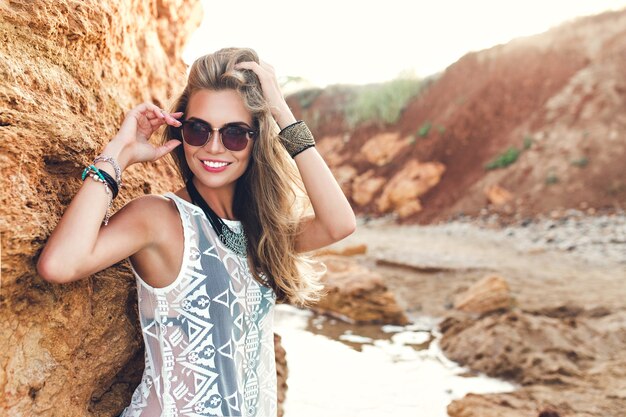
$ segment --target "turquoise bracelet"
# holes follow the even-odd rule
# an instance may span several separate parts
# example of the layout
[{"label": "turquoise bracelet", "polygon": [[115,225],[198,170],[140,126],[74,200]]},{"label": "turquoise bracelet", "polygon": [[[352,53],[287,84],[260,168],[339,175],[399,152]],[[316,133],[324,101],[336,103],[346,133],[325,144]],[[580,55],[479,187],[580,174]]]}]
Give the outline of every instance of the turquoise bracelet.
[{"label": "turquoise bracelet", "polygon": [[98,168],[93,165],[90,165],[84,169],[81,179],[84,180],[86,176],[89,172],[93,172],[97,174],[103,181],[106,181],[104,177]]},{"label": "turquoise bracelet", "polygon": [[[111,190],[108,188],[110,187],[106,180],[98,169],[98,168],[93,165],[89,165],[83,172],[81,177],[83,181],[88,176],[94,179],[95,181],[103,183],[105,188],[105,192],[110,196],[104,220],[103,221],[105,226],[108,225],[108,221],[110,217],[110,211],[112,204],[113,196]],[[93,172],[93,174],[89,175],[90,172]]]}]

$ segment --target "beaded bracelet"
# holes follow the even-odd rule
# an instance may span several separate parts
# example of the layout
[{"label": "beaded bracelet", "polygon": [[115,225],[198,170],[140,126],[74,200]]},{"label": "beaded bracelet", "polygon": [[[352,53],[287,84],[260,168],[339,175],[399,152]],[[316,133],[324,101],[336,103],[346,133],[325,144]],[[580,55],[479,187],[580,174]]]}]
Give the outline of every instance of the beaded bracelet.
[{"label": "beaded bracelet", "polygon": [[100,154],[99,156],[94,159],[93,163],[95,166],[95,163],[99,161],[103,161],[108,162],[112,164],[114,168],[116,176],[116,181],[117,185],[121,188],[123,186],[121,176],[121,169],[119,165],[115,160],[113,157],[107,156],[103,154]]},{"label": "beaded bracelet", "polygon": [[315,146],[314,138],[308,127],[306,125],[302,119],[282,129],[279,133],[279,138],[293,159],[298,154],[308,148]]},{"label": "beaded bracelet", "polygon": [[[87,176],[88,176],[99,182],[103,183],[106,193],[110,196],[106,213],[104,220],[104,226],[108,225],[108,221],[110,216],[109,210],[110,211],[112,204],[113,197],[108,183],[104,177],[102,173],[98,168],[93,165],[91,165],[84,169],[81,179],[82,178],[83,182]],[[92,174],[87,174],[92,171]]]},{"label": "beaded bracelet", "polygon": [[92,172],[97,175],[100,179],[104,181],[104,177],[102,175],[99,169],[93,165],[90,165],[84,169],[82,173],[81,178],[84,182],[84,180],[89,173],[90,172]]}]

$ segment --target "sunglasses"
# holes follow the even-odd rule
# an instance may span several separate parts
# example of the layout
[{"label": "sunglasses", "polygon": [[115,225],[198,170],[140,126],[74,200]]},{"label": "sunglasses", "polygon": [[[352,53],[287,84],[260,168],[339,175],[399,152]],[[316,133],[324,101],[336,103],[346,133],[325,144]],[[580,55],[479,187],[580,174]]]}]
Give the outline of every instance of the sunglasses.
[{"label": "sunglasses", "polygon": [[231,123],[227,124],[220,128],[214,128],[208,123],[200,119],[191,118],[181,122],[182,124],[180,127],[183,140],[189,145],[194,146],[204,146],[211,137],[214,131],[219,132],[223,146],[230,151],[239,151],[245,149],[247,145],[248,139],[253,139],[257,137],[258,132],[246,124],[241,122]]}]

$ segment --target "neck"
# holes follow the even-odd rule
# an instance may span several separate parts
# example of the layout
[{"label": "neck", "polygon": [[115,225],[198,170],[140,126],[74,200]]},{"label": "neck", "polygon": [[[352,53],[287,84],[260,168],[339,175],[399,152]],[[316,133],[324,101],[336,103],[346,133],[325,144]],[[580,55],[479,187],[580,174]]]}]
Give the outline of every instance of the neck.
[{"label": "neck", "polygon": [[209,206],[219,217],[231,220],[235,220],[235,217],[233,213],[233,203],[234,199],[235,183],[232,183],[220,188],[211,188],[207,187],[203,184],[194,176],[192,179],[193,184],[198,192]]}]

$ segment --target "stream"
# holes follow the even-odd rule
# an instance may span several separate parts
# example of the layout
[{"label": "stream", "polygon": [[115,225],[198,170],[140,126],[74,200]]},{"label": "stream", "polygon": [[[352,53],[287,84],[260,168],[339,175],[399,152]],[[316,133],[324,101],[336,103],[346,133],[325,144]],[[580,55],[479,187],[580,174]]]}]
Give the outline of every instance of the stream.
[{"label": "stream", "polygon": [[274,331],[281,336],[288,364],[288,388],[284,405],[285,417],[361,417],[402,416],[448,417],[446,407],[454,399],[462,397],[469,392],[479,393],[515,391],[516,385],[470,371],[445,357],[439,347],[440,334],[436,330],[438,320],[430,317],[410,317],[411,323],[405,326],[385,325],[356,325],[286,304],[277,304],[275,308]]}]

